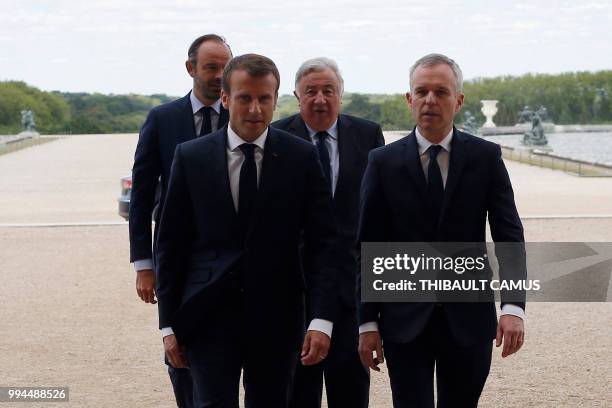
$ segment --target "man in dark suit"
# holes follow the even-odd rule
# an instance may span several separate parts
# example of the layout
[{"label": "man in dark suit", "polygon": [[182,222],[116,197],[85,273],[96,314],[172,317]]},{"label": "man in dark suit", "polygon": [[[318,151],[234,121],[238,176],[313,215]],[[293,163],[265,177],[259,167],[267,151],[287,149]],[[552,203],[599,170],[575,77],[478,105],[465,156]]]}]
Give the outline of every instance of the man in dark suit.
[{"label": "man in dark suit", "polygon": [[[334,256],[336,237],[329,186],[325,181],[314,146],[285,132],[268,127],[276,104],[279,85],[278,69],[270,59],[253,53],[233,58],[224,69],[222,98],[231,115],[229,125],[205,137],[178,145],[176,150],[168,192],[162,214],[157,244],[157,293],[159,304],[160,326],[165,334],[164,343],[169,360],[174,367],[189,366],[194,380],[194,399],[197,407],[238,407],[239,374],[243,368],[246,407],[287,407],[291,382],[301,345],[301,360],[304,365],[321,361],[327,356],[333,324],[335,277]],[[299,255],[300,237],[312,251],[312,267],[302,273]],[[306,299],[312,319],[304,338],[304,297],[305,281],[308,286]]]},{"label": "man in dark suit", "polygon": [[[155,277],[153,261],[151,222],[155,207],[161,209],[166,195],[171,165],[176,144],[204,135],[224,126],[228,120],[228,112],[222,107],[220,98],[222,70],[231,57],[231,50],[222,37],[214,34],[199,36],[189,47],[186,67],[189,74],[193,79],[193,88],[185,97],[152,109],[141,130],[135,154],[132,176],[132,185],[129,220],[130,256],[136,271],[136,287],[139,298],[148,303],[155,303]],[[168,366],[168,370],[179,407],[192,407],[192,381],[189,371]],[[154,235],[156,237],[160,211],[155,213],[156,226]]]},{"label": "man in dark suit", "polygon": [[[359,242],[484,242],[487,216],[494,242],[523,242],[523,228],[515,206],[512,188],[498,145],[459,131],[453,125],[453,116],[460,110],[464,100],[461,71],[454,61],[440,54],[430,54],[417,61],[410,70],[410,91],[406,96],[417,126],[409,136],[371,153],[361,189]],[[506,303],[502,300],[502,315],[497,323],[493,301],[478,303],[359,303],[360,340],[359,349],[364,364],[376,370],[383,359],[383,346],[387,361],[395,407],[434,407],[433,376],[435,366],[439,407],[476,407],[490,368],[492,343],[495,338],[498,348],[504,342],[502,358],[512,354],[522,346],[524,332],[524,302]],[[514,262],[518,269],[513,275],[525,276],[524,262]]]},{"label": "man in dark suit", "polygon": [[[272,126],[289,132],[317,146],[326,177],[333,194],[334,213],[339,230],[338,255],[338,295],[340,307],[334,327],[334,335],[329,355],[325,361],[312,366],[298,364],[292,394],[291,407],[320,408],[324,376],[328,406],[332,408],[352,407],[359,408],[368,406],[369,386],[369,372],[361,363],[357,351],[358,335],[354,294],[358,269],[355,245],[359,198],[359,189],[366,166],[368,153],[371,149],[385,145],[380,126],[373,122],[348,115],[340,114],[343,80],[336,63],[328,58],[316,58],[304,62],[296,73],[294,93],[299,103],[300,113],[275,122]],[[303,263],[305,269],[311,268],[311,262],[307,255],[309,251],[305,247]]]}]

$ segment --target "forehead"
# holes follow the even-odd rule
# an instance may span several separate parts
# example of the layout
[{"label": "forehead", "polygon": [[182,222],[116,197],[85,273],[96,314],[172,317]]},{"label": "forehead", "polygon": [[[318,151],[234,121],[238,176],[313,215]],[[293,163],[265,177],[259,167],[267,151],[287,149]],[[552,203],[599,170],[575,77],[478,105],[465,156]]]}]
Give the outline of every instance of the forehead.
[{"label": "forehead", "polygon": [[335,73],[331,69],[327,68],[322,71],[314,71],[309,73],[301,78],[298,84],[300,88],[319,86],[331,86],[339,89],[339,81]]},{"label": "forehead", "polygon": [[229,50],[225,44],[212,40],[203,42],[198,48],[197,58],[200,62],[208,60],[212,60],[223,59],[228,60],[231,58],[231,54]]},{"label": "forehead", "polygon": [[249,74],[246,70],[239,69],[232,72],[229,80],[232,93],[237,92],[268,93],[275,93],[277,82],[275,76],[271,73],[264,75],[260,75],[254,76]]},{"label": "forehead", "polygon": [[431,66],[418,66],[413,73],[412,82],[412,88],[423,87],[440,87],[455,88],[456,82],[452,68],[446,64],[439,64]]}]

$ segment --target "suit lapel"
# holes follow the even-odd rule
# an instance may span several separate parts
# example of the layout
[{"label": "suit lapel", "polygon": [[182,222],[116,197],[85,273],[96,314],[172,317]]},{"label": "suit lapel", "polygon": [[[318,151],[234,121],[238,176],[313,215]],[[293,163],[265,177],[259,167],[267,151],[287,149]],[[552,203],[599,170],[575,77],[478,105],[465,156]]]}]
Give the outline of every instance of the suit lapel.
[{"label": "suit lapel", "polygon": [[300,137],[305,140],[312,143],[311,139],[306,126],[300,114],[297,114],[294,119],[290,124],[288,128],[288,132]]},{"label": "suit lapel", "polygon": [[426,197],[426,188],[425,177],[419,155],[415,132],[414,129],[405,140],[404,145],[404,152],[405,166],[419,194]]},{"label": "suit lapel", "polygon": [[343,115],[339,115],[337,128],[338,130],[338,146],[339,164],[338,177],[334,199],[342,194],[342,189],[349,172],[354,167],[353,160],[357,155],[354,150],[357,146],[355,139],[354,141],[355,136],[351,129],[352,123],[349,118]]},{"label": "suit lapel", "polygon": [[460,132],[459,132],[454,128],[453,138],[451,144],[450,159],[447,179],[442,206],[440,219],[442,220],[448,207],[450,200],[460,178],[466,162],[467,150],[467,141]]},{"label": "suit lapel", "polygon": [[196,133],[192,105],[190,99],[191,92],[182,98],[182,106],[180,110],[180,119],[177,123],[182,125],[179,129],[178,140],[177,144],[190,140],[194,139],[196,137]]},{"label": "suit lapel", "polygon": [[228,123],[229,119],[229,112],[221,104],[219,118],[217,128],[220,129],[226,125]]},{"label": "suit lapel", "polygon": [[213,137],[214,144],[212,157],[207,158],[207,167],[209,166],[214,170],[209,174],[215,174],[211,182],[215,184],[212,190],[217,195],[220,202],[220,206],[230,219],[236,217],[236,213],[230,187],[228,170],[226,146],[227,142],[227,127],[225,127],[215,133]]}]

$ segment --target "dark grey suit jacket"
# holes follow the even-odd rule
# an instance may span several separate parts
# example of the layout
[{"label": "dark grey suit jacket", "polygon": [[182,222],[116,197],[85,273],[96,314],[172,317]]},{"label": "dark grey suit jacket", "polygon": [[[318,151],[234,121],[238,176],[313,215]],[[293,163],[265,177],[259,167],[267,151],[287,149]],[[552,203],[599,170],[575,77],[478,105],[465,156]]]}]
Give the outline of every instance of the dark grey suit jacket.
[{"label": "dark grey suit jacket", "polygon": [[[338,253],[339,267],[339,288],[342,300],[345,305],[353,309],[355,304],[355,294],[356,274],[358,273],[356,239],[359,199],[359,190],[367,162],[368,153],[373,149],[385,145],[381,127],[377,124],[371,121],[348,115],[340,114],[338,120],[339,173],[335,193],[333,198],[334,212],[339,230],[339,249]],[[297,114],[274,122],[271,126],[284,130],[312,143],[306,126],[301,116]],[[309,251],[305,247],[304,266],[309,268]]]}]

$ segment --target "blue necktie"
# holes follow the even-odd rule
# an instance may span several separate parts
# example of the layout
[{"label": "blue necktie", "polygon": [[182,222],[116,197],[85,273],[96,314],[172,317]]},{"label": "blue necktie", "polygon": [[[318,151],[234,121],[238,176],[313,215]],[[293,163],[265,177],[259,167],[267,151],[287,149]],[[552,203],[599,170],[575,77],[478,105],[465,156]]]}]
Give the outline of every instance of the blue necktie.
[{"label": "blue necktie", "polygon": [[210,106],[205,106],[201,109],[203,117],[203,118],[200,135],[198,136],[203,136],[212,132],[211,113],[211,112],[213,108]]},{"label": "blue necktie", "polygon": [[243,232],[247,231],[251,218],[257,192],[257,170],[254,155],[255,144],[245,143],[239,146],[244,155],[244,160],[240,171],[239,186],[239,196],[238,213],[240,221],[242,225]]},{"label": "blue necktie", "polygon": [[317,143],[316,142],[320,162],[325,176],[329,185],[330,189],[332,188],[331,175],[331,166],[329,154],[328,150],[325,143],[326,138],[330,135],[325,131],[317,132],[315,136]]},{"label": "blue necktie", "polygon": [[429,157],[427,190],[430,203],[431,218],[434,228],[437,228],[437,226],[440,216],[444,193],[443,181],[440,168],[438,164],[437,157],[438,154],[443,147],[439,145],[431,145],[428,149]]}]

